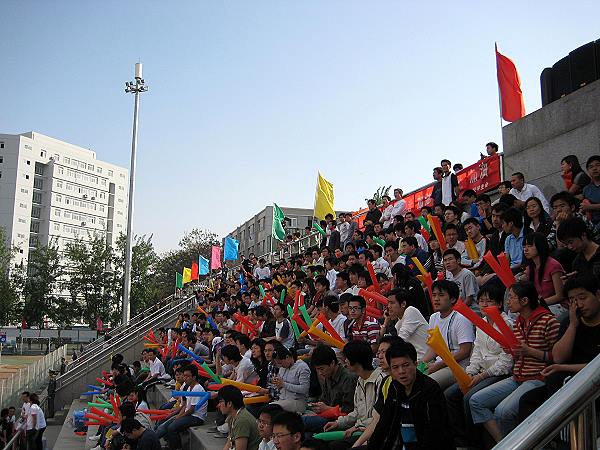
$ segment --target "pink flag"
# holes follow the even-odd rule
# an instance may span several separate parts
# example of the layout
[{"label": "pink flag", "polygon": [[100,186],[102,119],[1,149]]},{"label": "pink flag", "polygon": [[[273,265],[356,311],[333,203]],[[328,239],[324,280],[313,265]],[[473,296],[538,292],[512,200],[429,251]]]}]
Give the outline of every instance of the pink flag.
[{"label": "pink flag", "polygon": [[211,270],[214,269],[218,269],[222,267],[221,260],[221,247],[219,246],[212,246],[211,259]]}]

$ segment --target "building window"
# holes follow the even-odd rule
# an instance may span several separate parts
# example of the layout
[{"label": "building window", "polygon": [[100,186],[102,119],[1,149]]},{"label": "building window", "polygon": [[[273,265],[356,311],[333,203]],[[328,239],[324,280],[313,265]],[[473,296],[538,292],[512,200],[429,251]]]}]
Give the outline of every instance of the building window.
[{"label": "building window", "polygon": [[96,171],[98,174],[102,174],[102,169],[99,165],[96,169]]},{"label": "building window", "polygon": [[60,195],[56,195],[55,198],[56,201],[58,202],[62,202],[62,196]]},{"label": "building window", "polygon": [[29,180],[29,175],[26,174],[24,175],[25,179]]},{"label": "building window", "polygon": [[56,183],[57,188],[62,188],[63,186],[63,182],[59,180]]},{"label": "building window", "polygon": [[112,178],[113,174],[113,170],[108,170],[108,176],[111,176]]},{"label": "building window", "polygon": [[37,233],[39,233],[40,223],[41,222],[33,221],[32,220],[30,227],[30,232]]},{"label": "building window", "polygon": [[54,154],[54,157],[55,161],[59,162],[60,160],[60,156],[58,154]]},{"label": "building window", "polygon": [[40,154],[40,158],[41,157],[45,158],[46,156],[46,152],[45,150],[41,150]]},{"label": "building window", "polygon": [[35,178],[34,181],[34,188],[37,189],[43,189],[43,179],[37,178]]},{"label": "building window", "polygon": [[39,219],[41,215],[41,208],[36,206],[34,207],[32,207],[32,209],[31,216]]},{"label": "building window", "polygon": [[0,142],[0,148],[2,148],[3,149],[5,145],[4,142]]},{"label": "building window", "polygon": [[22,188],[20,189],[21,193],[28,194],[28,189],[24,188]]},{"label": "building window", "polygon": [[26,163],[27,165],[31,165],[31,161],[29,160],[27,160]]},{"label": "building window", "polygon": [[42,193],[40,192],[35,192],[33,193],[32,202],[34,203],[41,204],[42,202]]},{"label": "building window", "polygon": [[33,148],[31,146],[26,144],[25,146],[24,144],[24,148],[30,150]]},{"label": "building window", "polygon": [[60,231],[60,224],[56,223],[54,225],[54,231]]},{"label": "building window", "polygon": [[27,204],[23,203],[21,203],[18,205],[22,208],[27,208]]},{"label": "building window", "polygon": [[3,163],[3,156],[0,156],[0,163]]},{"label": "building window", "polygon": [[87,170],[94,171],[95,168],[94,165],[90,164],[88,164],[87,168],[89,169]]},{"label": "building window", "polygon": [[61,215],[61,211],[59,209],[55,209],[54,214],[55,216],[60,217]]},{"label": "building window", "polygon": [[35,167],[35,174],[38,175],[43,176],[44,174],[44,166],[42,163],[36,162]]},{"label": "building window", "polygon": [[66,164],[70,164],[70,158],[68,157],[64,157],[64,163]]},{"label": "building window", "polygon": [[26,223],[26,220],[22,218],[19,218],[18,221],[20,223]]}]

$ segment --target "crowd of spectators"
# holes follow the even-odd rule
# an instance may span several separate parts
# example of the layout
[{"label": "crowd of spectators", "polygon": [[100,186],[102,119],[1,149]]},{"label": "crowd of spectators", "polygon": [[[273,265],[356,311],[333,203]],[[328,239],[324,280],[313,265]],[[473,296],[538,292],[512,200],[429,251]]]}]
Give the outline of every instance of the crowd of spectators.
[{"label": "crowd of spectators", "polygon": [[[162,438],[170,449],[181,449],[181,434],[187,427],[202,426],[216,437],[224,439],[224,450],[285,450],[363,447],[370,449],[417,449],[486,448],[503,437],[597,355],[600,344],[600,252],[598,242],[600,226],[600,156],[589,157],[584,171],[572,155],[561,161],[565,189],[548,199],[518,171],[499,187],[499,198],[460,189],[450,161],[444,159],[434,173],[433,205],[408,212],[399,187],[379,208],[372,199],[361,229],[349,213],[325,218],[321,244],[274,264],[250,254],[236,273],[213,280],[209,288],[195,292],[199,310],[182,315],[174,327],[157,331],[163,345],[181,344],[207,363],[217,376],[260,387],[256,393],[247,392],[242,385],[225,385],[213,393],[212,378],[201,376],[185,351],[163,358],[157,349],[146,349],[131,368],[116,360],[112,369],[117,392],[134,406],[120,426],[98,432],[99,448],[117,448],[115,437],[123,434],[121,445],[143,449],[159,448]],[[180,391],[212,391],[211,400],[200,409],[195,408],[198,397],[176,397],[160,407],[171,411],[166,419],[154,424],[141,412],[145,390],[160,382]],[[499,312],[519,341],[517,348],[507,349],[453,309],[459,300],[494,327],[490,310]],[[342,346],[334,346],[310,333],[304,335],[296,333],[297,320],[287,314],[301,297],[311,321],[324,318],[340,339]],[[472,379],[465,393],[452,370],[428,343],[429,332],[437,327],[453,357]],[[517,282],[506,287],[482,256],[505,254]],[[423,227],[430,213],[442,224],[443,241]],[[372,291],[376,283],[388,306],[371,302],[364,292]],[[313,434],[341,430],[339,438],[329,443],[313,439]],[[422,266],[434,279],[430,292],[418,278]],[[215,423],[207,423],[207,410],[217,410]],[[245,401],[256,395],[268,397],[259,403]],[[487,154],[496,153],[497,145],[488,143]]]},{"label": "crowd of spectators", "polygon": [[21,432],[19,437],[12,447],[14,450],[18,449],[39,450],[43,450],[43,435],[46,428],[46,421],[44,412],[40,405],[40,400],[38,394],[26,391],[21,393],[21,401],[23,402],[20,411],[14,405],[7,408],[3,408],[0,413],[0,445],[3,448],[8,444],[16,433]]}]

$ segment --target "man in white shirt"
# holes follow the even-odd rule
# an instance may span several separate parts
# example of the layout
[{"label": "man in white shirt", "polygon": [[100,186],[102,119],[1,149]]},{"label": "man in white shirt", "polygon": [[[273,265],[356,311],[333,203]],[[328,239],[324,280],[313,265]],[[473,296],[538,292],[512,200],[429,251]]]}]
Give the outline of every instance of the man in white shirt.
[{"label": "man in white shirt", "polygon": [[339,312],[339,307],[338,298],[331,296],[326,296],[323,300],[323,309],[327,318],[329,322],[344,342],[347,340],[344,328],[344,324],[348,318]]},{"label": "man in white shirt", "polygon": [[329,282],[330,289],[331,288],[336,286],[336,281],[338,272],[334,269],[335,263],[336,265],[336,261],[335,257],[330,257],[325,259],[326,278]]},{"label": "man in white shirt", "polygon": [[253,365],[250,359],[242,356],[241,355],[238,348],[234,345],[227,345],[221,349],[221,355],[224,363],[234,368],[230,378],[238,382],[251,384],[258,378]]},{"label": "man in white shirt", "polygon": [[442,185],[442,203],[447,206],[449,205],[459,197],[459,186],[457,176],[451,170],[451,163],[448,159],[441,160],[442,173],[442,177],[441,181]]},{"label": "man in white shirt", "polygon": [[406,201],[402,199],[403,191],[399,188],[395,188],[394,191],[395,202],[391,211],[391,218],[390,222],[386,225],[384,223],[384,227],[388,227],[394,223],[394,218],[398,216],[404,216],[406,209]]},{"label": "man in white shirt", "polygon": [[161,360],[157,356],[157,350],[152,348],[147,351],[149,362],[149,374],[148,378],[144,381],[143,385],[146,387],[157,384],[164,380],[167,381],[171,379],[170,375],[166,373],[165,368]]},{"label": "man in white shirt", "polygon": [[392,212],[394,205],[390,203],[392,199],[387,195],[382,196],[383,204],[383,210],[382,215],[380,220],[383,225],[383,228],[387,228],[391,224],[393,223],[393,217]]},{"label": "man in white shirt", "polygon": [[370,249],[372,252],[374,259],[375,259],[372,264],[374,270],[376,274],[379,273],[383,273],[389,278],[391,275],[390,265],[383,256],[383,250],[381,246],[375,243]]},{"label": "man in white shirt", "polygon": [[[444,280],[436,280],[433,284],[432,291],[433,303],[435,311],[429,319],[429,331],[438,327],[445,342],[457,362],[465,368],[468,364],[475,336],[474,328],[471,322],[463,316],[452,309],[460,294],[457,284],[452,281]],[[430,346],[422,361],[428,364],[427,374],[437,382],[443,391],[457,381],[452,372]]]},{"label": "man in white shirt", "polygon": [[266,261],[264,258],[260,258],[258,262],[258,266],[254,268],[253,274],[254,278],[258,280],[261,280],[270,278],[270,268],[266,266]]},{"label": "man in white shirt", "polygon": [[347,214],[343,213],[339,213],[339,220],[340,222],[337,228],[340,233],[340,241],[343,249],[343,246],[347,241],[351,239],[350,232],[350,223],[345,220]]},{"label": "man in white shirt", "polygon": [[405,258],[398,253],[398,241],[393,241],[391,242],[387,242],[385,246],[385,251],[386,259],[392,269],[394,265],[399,264],[405,264]]},{"label": "man in white shirt", "polygon": [[512,188],[509,193],[516,197],[517,200],[514,205],[520,208],[524,208],[526,200],[531,197],[537,197],[541,202],[545,211],[549,214],[551,213],[551,209],[549,203],[539,188],[534,185],[525,183],[524,176],[522,172],[517,172],[512,175],[511,180]]}]

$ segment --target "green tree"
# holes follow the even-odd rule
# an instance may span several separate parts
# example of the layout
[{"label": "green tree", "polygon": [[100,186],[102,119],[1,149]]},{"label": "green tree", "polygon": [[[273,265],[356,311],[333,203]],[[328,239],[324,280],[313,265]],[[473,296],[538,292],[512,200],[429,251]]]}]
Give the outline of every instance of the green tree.
[{"label": "green tree", "polygon": [[[383,186],[382,186],[376,190],[376,191],[371,198],[371,199],[375,200],[375,202],[377,206],[381,206],[383,203],[383,196],[385,195],[389,196],[389,190],[391,189],[391,185],[387,187]],[[365,201],[371,200],[369,199],[365,199]]]},{"label": "green tree", "polygon": [[194,229],[189,232],[180,240],[178,249],[168,251],[162,254],[158,259],[155,274],[159,299],[166,297],[174,292],[175,274],[177,272],[181,273],[183,267],[190,267],[191,263],[197,261],[200,255],[210,260],[211,250],[212,245],[220,245],[220,241],[217,235],[207,230]]},{"label": "green tree", "polygon": [[[134,236],[132,248],[130,302],[131,316],[135,315],[149,307],[151,303],[158,299],[157,283],[154,274],[158,258],[153,246],[152,239],[152,235],[148,236],[145,235],[141,236]],[[122,232],[117,240],[117,249],[114,263],[115,271],[115,278],[118,282],[120,290],[117,296],[121,302],[124,282],[124,258],[126,243],[126,237]]]},{"label": "green tree", "polygon": [[29,325],[37,325],[41,328],[44,324],[44,316],[48,315],[54,322],[61,324],[71,323],[77,316],[78,311],[70,305],[65,305],[58,294],[59,288],[59,280],[62,275],[63,271],[60,261],[60,255],[57,245],[52,242],[47,246],[40,246],[31,251],[28,258],[27,276],[24,283],[23,294],[24,300],[23,315]]},{"label": "green tree", "polygon": [[24,280],[22,264],[13,265],[17,249],[7,244],[7,235],[4,228],[0,226],[0,325],[5,325],[11,323],[17,323],[21,321],[18,316],[19,310],[20,297]]},{"label": "green tree", "polygon": [[114,252],[103,237],[95,236],[86,241],[80,239],[67,244],[64,254],[67,259],[65,272],[69,279],[65,283],[70,295],[72,304],[78,304],[81,309],[81,316],[90,326],[95,327],[96,319],[100,318],[105,322],[110,321],[115,323],[115,319],[120,316],[120,302],[116,294],[118,290],[118,284],[113,270]]}]

